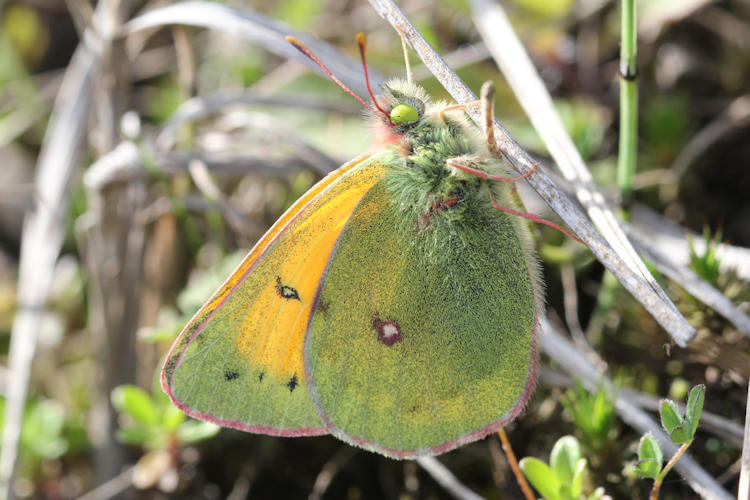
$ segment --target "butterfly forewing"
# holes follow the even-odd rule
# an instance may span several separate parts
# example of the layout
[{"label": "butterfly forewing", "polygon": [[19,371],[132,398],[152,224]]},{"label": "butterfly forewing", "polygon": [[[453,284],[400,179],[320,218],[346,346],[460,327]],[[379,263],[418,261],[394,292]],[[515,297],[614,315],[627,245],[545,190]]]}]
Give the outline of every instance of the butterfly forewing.
[{"label": "butterfly forewing", "polygon": [[225,284],[188,324],[170,353],[162,375],[163,386],[174,402],[184,411],[194,417],[249,431],[281,435],[310,435],[326,433],[326,427],[319,416],[308,391],[303,356],[304,338],[320,279],[331,251],[346,221],[363,196],[382,176],[382,167],[376,162],[359,159],[341,168],[324,179],[289,209],[256,246]]}]

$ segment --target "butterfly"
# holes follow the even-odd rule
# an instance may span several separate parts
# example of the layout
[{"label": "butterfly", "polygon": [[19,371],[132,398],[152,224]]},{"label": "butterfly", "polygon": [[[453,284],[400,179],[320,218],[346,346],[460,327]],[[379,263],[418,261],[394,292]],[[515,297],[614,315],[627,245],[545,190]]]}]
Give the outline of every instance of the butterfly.
[{"label": "butterfly", "polygon": [[[536,360],[535,336],[542,311],[542,279],[527,225],[511,182],[525,177],[503,177],[504,165],[493,157],[477,132],[454,112],[463,107],[434,103],[422,88],[409,80],[391,79],[376,99],[368,83],[363,36],[358,37],[372,106],[336,79],[314,55],[296,39],[289,40],[369,109],[377,146],[326,176],[292,205],[259,241],[236,270],[182,331],[167,357],[162,373],[162,385],[174,404],[190,416],[245,431],[280,436],[333,435],[349,443],[399,460],[439,454],[484,437],[518,416],[529,399],[535,382]],[[491,118],[492,98],[488,89],[481,102]]]}]

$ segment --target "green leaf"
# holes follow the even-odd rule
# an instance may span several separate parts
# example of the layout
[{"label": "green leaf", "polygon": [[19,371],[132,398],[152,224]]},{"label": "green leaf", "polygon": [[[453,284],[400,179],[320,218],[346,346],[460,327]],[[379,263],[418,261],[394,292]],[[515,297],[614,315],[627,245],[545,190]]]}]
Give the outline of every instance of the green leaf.
[{"label": "green leaf", "polygon": [[573,495],[570,485],[564,484],[562,484],[559,491],[559,497],[563,500],[577,500]]},{"label": "green leaf", "polygon": [[656,478],[661,471],[663,459],[663,455],[659,445],[655,438],[650,433],[646,433],[640,440],[638,451],[638,461],[635,466],[636,472],[642,476],[650,478]]},{"label": "green leaf", "polygon": [[158,422],[158,415],[150,395],[145,391],[139,387],[132,385],[123,385],[115,388],[112,393],[112,402],[116,409],[122,413],[125,413],[132,418],[136,422],[148,425],[156,425]]},{"label": "green leaf", "polygon": [[671,434],[675,428],[683,424],[683,419],[677,406],[673,401],[665,399],[661,400],[659,409],[661,418],[662,425],[668,434]]},{"label": "green leaf", "polygon": [[583,441],[590,447],[597,451],[602,451],[611,441],[610,435],[615,422],[614,395],[608,388],[602,385],[593,393],[589,393],[577,379],[573,388],[567,391],[561,401],[566,410],[570,413],[576,425],[583,434]]},{"label": "green leaf", "polygon": [[658,443],[650,432],[643,435],[639,443],[638,454],[639,460],[654,459],[660,464],[663,462],[663,455],[660,447]]},{"label": "green leaf", "polygon": [[587,498],[587,500],[601,500],[605,495],[605,491],[603,487],[597,487]]},{"label": "green leaf", "polygon": [[175,432],[178,428],[187,418],[184,413],[175,406],[170,405],[169,407],[165,408],[164,413],[162,417],[162,425],[165,430],[169,432]]},{"label": "green leaf", "polygon": [[583,485],[585,477],[587,465],[587,460],[584,458],[580,458],[577,463],[574,474],[570,489],[572,494],[574,498],[579,498],[583,491]]},{"label": "green leaf", "polygon": [[212,423],[192,420],[189,420],[182,423],[177,430],[177,437],[181,444],[193,444],[206,439],[213,437],[220,431],[220,427]]},{"label": "green leaf", "polygon": [[31,453],[37,458],[52,459],[57,458],[65,453],[69,445],[62,435],[65,424],[65,410],[59,402],[52,400],[42,400],[32,405],[27,411],[24,417],[21,439],[24,450]]},{"label": "green leaf", "polygon": [[635,465],[635,469],[636,473],[645,478],[656,479],[661,471],[661,464],[657,463],[654,459],[648,459],[646,460],[638,461]]},{"label": "green leaf", "polygon": [[573,480],[578,461],[581,457],[581,453],[579,443],[575,437],[568,435],[559,438],[553,447],[550,457],[550,466],[558,480],[562,484],[570,484]]},{"label": "green leaf", "polygon": [[528,480],[541,495],[547,500],[562,500],[559,494],[560,488],[560,484],[551,468],[544,462],[534,457],[525,457],[519,462],[519,466]]},{"label": "green leaf", "polygon": [[689,442],[692,440],[692,436],[690,432],[691,427],[689,422],[684,422],[684,423],[674,428],[670,434],[670,438],[674,443],[679,444],[684,444]]},{"label": "green leaf", "polygon": [[140,427],[130,427],[117,429],[116,434],[119,441],[126,444],[143,446],[151,440],[152,434],[149,429],[147,429]]},{"label": "green leaf", "polygon": [[689,394],[688,399],[685,418],[688,423],[688,430],[691,440],[693,439],[698,426],[703,407],[705,396],[705,385],[701,384],[692,388]]}]

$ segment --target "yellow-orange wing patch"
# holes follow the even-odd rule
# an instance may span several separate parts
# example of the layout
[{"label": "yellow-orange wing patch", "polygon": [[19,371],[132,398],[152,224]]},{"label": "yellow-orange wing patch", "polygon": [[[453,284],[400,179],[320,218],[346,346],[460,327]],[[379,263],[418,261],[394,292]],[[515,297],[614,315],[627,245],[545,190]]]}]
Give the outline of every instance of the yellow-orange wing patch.
[{"label": "yellow-orange wing patch", "polygon": [[[191,416],[242,430],[278,435],[313,435],[327,432],[308,393],[303,356],[304,338],[319,282],[328,259],[342,229],[360,200],[384,175],[385,167],[376,160],[365,156],[343,166],[316,184],[283,215],[257,244],[234,273],[187,325],[173,346],[162,371],[162,385],[174,403]],[[325,315],[325,303],[317,305]]]}]

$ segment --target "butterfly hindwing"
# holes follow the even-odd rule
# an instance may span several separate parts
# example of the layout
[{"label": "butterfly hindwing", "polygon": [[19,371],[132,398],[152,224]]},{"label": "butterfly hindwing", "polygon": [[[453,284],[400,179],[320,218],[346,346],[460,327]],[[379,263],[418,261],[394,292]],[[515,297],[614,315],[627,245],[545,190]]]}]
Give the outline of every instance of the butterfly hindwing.
[{"label": "butterfly hindwing", "polygon": [[362,197],[382,177],[382,167],[376,162],[361,158],[342,167],[321,181],[296,202],[266,234],[222,287],[188,324],[170,352],[162,374],[162,385],[175,404],[191,416],[242,430],[279,435],[313,435],[327,432],[308,392],[303,357],[304,336],[323,269],[345,222]]},{"label": "butterfly hindwing", "polygon": [[494,210],[463,214],[458,223],[449,217],[431,222],[406,218],[382,181],[365,195],[346,225],[326,267],[317,299],[317,310],[310,323],[305,345],[306,365],[312,393],[331,432],[346,441],[397,458],[440,453],[482,437],[517,415],[529,398],[535,366],[534,339],[538,309],[535,261],[526,250],[522,223]]}]

